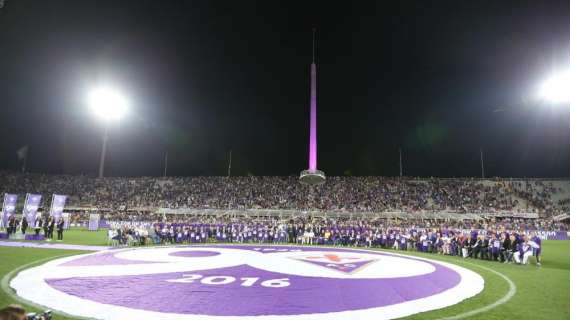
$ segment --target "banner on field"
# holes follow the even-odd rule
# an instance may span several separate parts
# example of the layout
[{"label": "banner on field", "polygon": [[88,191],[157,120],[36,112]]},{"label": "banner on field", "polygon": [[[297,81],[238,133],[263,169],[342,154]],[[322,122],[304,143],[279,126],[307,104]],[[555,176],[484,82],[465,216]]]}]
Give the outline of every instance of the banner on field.
[{"label": "banner on field", "polygon": [[[535,230],[531,231],[523,231],[522,233],[527,236],[531,237],[536,235],[543,240],[570,240],[570,231],[542,231]],[[488,230],[482,229],[476,229],[477,233],[484,236],[488,234]],[[472,230],[468,229],[461,229],[461,233],[465,235],[470,234]]]},{"label": "banner on field", "polygon": [[[540,238],[543,240],[570,240],[570,231],[535,231],[534,233]],[[530,235],[533,233],[529,232],[525,232]]]},{"label": "banner on field", "polygon": [[18,196],[15,194],[11,194],[5,193],[4,198],[2,210],[2,214],[0,224],[5,227],[7,226],[8,219],[15,213]]},{"label": "banner on field", "polygon": [[89,221],[88,230],[91,231],[97,231],[99,227],[100,214],[90,214],[89,217]]},{"label": "banner on field", "polygon": [[67,230],[69,229],[70,225],[70,214],[65,212],[61,214],[64,221],[64,229]]},{"label": "banner on field", "polygon": [[50,212],[50,216],[54,217],[55,221],[57,222],[61,218],[65,205],[67,197],[66,195],[61,195],[53,194]]},{"label": "banner on field", "polygon": [[27,193],[24,205],[22,212],[23,216],[25,216],[27,220],[30,225],[34,223],[39,206],[41,202],[42,196],[41,194],[33,194]]}]

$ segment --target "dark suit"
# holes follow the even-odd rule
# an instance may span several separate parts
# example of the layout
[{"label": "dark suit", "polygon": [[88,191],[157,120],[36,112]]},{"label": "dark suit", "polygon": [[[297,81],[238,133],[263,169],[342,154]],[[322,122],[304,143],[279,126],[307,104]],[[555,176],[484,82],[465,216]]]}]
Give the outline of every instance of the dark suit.
[{"label": "dark suit", "polygon": [[507,257],[507,252],[510,251],[511,247],[511,241],[508,237],[503,241],[500,253],[501,261],[505,261]]},{"label": "dark suit", "polygon": [[53,233],[55,225],[55,221],[51,216],[49,220],[48,231],[48,237],[51,239],[53,239]]},{"label": "dark suit", "polygon": [[471,257],[473,258],[477,258],[482,248],[483,242],[482,240],[477,240],[473,243],[472,248]]},{"label": "dark suit", "polygon": [[36,236],[38,236],[40,232],[42,225],[42,221],[40,217],[38,217],[37,219],[36,217],[35,226],[34,224],[35,232]]},{"label": "dark suit", "polygon": [[481,252],[481,259],[488,260],[489,258],[488,251],[489,253],[489,240],[486,238],[485,238],[482,243]]},{"label": "dark suit", "polygon": [[28,222],[25,216],[24,218],[23,216],[21,228],[22,234],[25,234],[28,227]]},{"label": "dark suit", "polygon": [[49,224],[49,222],[47,218],[43,221],[43,225],[44,237],[47,239],[49,236],[48,230]]},{"label": "dark suit", "polygon": [[16,219],[12,215],[9,219],[8,223],[8,227],[7,232],[8,230],[8,235],[12,234],[16,232],[16,228],[17,224]]},{"label": "dark suit", "polygon": [[63,240],[63,234],[64,224],[64,220],[62,219],[61,218],[57,224],[57,240]]}]

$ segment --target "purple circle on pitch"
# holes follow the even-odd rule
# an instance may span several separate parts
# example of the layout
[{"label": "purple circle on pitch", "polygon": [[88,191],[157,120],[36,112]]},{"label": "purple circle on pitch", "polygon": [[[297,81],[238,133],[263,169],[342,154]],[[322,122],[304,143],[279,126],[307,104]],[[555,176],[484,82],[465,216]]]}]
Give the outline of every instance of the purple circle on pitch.
[{"label": "purple circle on pitch", "polygon": [[[72,277],[46,280],[47,284],[55,289],[80,298],[101,303],[148,311],[172,313],[217,316],[238,316],[291,315],[348,311],[386,306],[429,297],[457,286],[461,280],[461,276],[455,271],[443,265],[421,260],[435,268],[431,273],[405,277],[356,279],[344,278],[327,278],[287,274],[259,269],[246,264],[230,267],[209,269],[192,272],[168,272],[160,274],[149,274],[116,276]],[[340,248],[294,247],[267,247],[259,252],[269,255],[273,253],[290,249],[303,252],[318,251],[348,253],[360,251]],[[223,285],[208,285],[199,281],[177,282],[171,279],[182,279],[190,273],[198,273],[203,277],[242,279]],[[288,279],[290,285],[279,290],[262,286],[243,286],[243,279]],[[220,255],[216,251],[185,250],[168,254],[172,256],[189,257],[203,257]],[[225,248],[247,250],[257,250],[251,246],[217,246],[212,248]],[[381,257],[394,255],[368,251],[367,253]],[[420,261],[412,257],[400,257],[403,259]],[[180,299],[172,300],[173,291]]]},{"label": "purple circle on pitch", "polygon": [[220,254],[219,252],[209,251],[179,251],[175,252],[169,253],[170,256],[183,257],[207,257],[216,256]]}]

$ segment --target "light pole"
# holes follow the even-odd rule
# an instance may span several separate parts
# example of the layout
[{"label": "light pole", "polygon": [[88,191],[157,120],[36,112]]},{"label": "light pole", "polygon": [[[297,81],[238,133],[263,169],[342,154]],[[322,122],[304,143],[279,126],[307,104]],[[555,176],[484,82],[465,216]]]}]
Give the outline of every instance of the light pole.
[{"label": "light pole", "polygon": [[480,148],[480,157],[481,173],[481,178],[483,179],[485,178],[484,161],[483,148]]},{"label": "light pole", "polygon": [[88,103],[91,110],[100,118],[104,121],[104,131],[102,139],[102,147],[99,165],[99,178],[104,177],[104,170],[106,155],[109,125],[111,121],[116,121],[123,117],[127,111],[128,107],[128,102],[118,91],[104,87],[96,88],[89,92],[88,99]]},{"label": "light pole", "polygon": [[101,150],[99,166],[98,177],[101,178],[104,176],[104,167],[105,163],[107,146],[108,134],[108,122],[105,123],[104,133],[102,139],[102,150]]}]

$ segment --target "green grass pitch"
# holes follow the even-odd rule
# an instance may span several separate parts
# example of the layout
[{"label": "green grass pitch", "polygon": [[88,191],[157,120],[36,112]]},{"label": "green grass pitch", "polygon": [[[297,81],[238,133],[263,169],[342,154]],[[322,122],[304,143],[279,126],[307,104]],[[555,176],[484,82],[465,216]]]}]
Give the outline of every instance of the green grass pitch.
[{"label": "green grass pitch", "polygon": [[[404,319],[451,319],[455,316],[490,305],[505,296],[509,290],[509,284],[500,276],[487,269],[491,269],[502,274],[513,281],[516,286],[516,294],[505,303],[485,312],[466,317],[468,319],[492,320],[497,319],[547,319],[551,320],[564,319],[570,319],[570,286],[570,241],[543,241],[543,260],[542,267],[535,267],[533,257],[529,266],[507,265],[495,262],[466,259],[430,254],[414,253],[410,254],[457,264],[472,270],[482,275],[485,280],[485,288],[482,293],[459,304],[447,308],[414,315]],[[85,253],[80,251],[22,248],[12,248],[0,247],[0,278],[2,278],[2,291],[0,291],[0,307],[13,303],[19,303],[14,296],[13,292],[7,285],[9,278],[15,275],[13,271],[24,266],[28,267],[58,257],[74,254]],[[65,243],[89,245],[106,245],[106,231],[91,232],[80,230],[71,230],[65,233]],[[53,319],[74,319],[64,317],[56,314]],[[40,311],[30,306],[25,306],[31,310]]]}]

